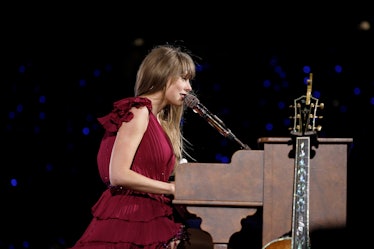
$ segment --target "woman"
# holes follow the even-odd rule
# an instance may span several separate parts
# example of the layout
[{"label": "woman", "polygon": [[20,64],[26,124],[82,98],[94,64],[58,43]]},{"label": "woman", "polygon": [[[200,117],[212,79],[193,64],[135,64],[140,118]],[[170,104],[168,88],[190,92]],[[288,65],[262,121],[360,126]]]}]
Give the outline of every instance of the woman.
[{"label": "woman", "polygon": [[191,55],[177,47],[169,45],[162,45],[152,49],[142,62],[138,70],[134,89],[136,93],[134,97],[125,98],[114,103],[114,108],[109,114],[98,119],[105,130],[97,157],[99,172],[102,180],[108,186],[92,209],[93,219],[82,236],[72,248],[107,249],[133,249],[137,248],[148,249],[174,249],[188,239],[184,226],[173,219],[172,198],[175,193],[175,184],[168,180],[184,154],[183,141],[180,124],[184,110],[184,96],[192,91],[190,80],[195,77],[195,65]]}]

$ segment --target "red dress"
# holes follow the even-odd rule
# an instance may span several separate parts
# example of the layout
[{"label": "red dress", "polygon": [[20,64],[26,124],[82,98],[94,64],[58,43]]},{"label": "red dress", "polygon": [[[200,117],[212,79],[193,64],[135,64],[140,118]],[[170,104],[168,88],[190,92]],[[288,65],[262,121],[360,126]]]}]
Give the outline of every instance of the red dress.
[{"label": "red dress", "polygon": [[129,122],[133,117],[133,113],[129,111],[131,107],[139,107],[146,106],[150,113],[148,126],[136,153],[131,169],[150,178],[167,182],[174,166],[175,158],[170,141],[166,134],[151,111],[152,105],[149,99],[138,97],[130,97],[115,102],[113,110],[107,115],[98,119],[104,128],[105,133],[102,139],[97,157],[98,167],[101,179],[109,187],[103,193],[92,209],[93,219],[82,236],[71,249],[85,248],[94,249],[154,249],[167,248],[168,243],[173,239],[187,239],[184,226],[174,221],[171,198],[160,194],[152,194],[134,191],[119,187],[112,187],[109,183],[109,163],[112,149],[117,131],[123,122]]}]

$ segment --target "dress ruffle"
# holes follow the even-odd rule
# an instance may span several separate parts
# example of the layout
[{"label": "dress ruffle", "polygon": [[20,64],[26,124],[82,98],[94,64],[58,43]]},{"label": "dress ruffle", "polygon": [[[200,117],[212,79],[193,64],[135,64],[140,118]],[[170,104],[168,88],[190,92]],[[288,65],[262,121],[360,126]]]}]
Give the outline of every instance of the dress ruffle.
[{"label": "dress ruffle", "polygon": [[[151,198],[147,195],[139,196],[141,195],[112,195],[110,188],[104,192],[100,198],[92,208],[92,213],[94,217],[83,235],[73,248],[80,248],[80,246],[91,249],[114,248],[128,249],[135,248],[147,248],[152,249],[161,248],[167,248],[168,243],[173,239],[182,240],[189,240],[184,225],[179,223],[175,223],[173,216],[173,210],[170,204],[159,201]],[[164,247],[159,246],[164,244]]]},{"label": "dress ruffle", "polygon": [[145,98],[139,97],[129,98],[123,99],[118,101],[113,104],[113,110],[109,114],[97,119],[107,131],[112,132],[117,132],[123,121],[124,122],[129,122],[133,117],[133,113],[129,111],[132,107],[138,107],[146,106],[150,110],[152,109],[152,105],[150,100]]}]

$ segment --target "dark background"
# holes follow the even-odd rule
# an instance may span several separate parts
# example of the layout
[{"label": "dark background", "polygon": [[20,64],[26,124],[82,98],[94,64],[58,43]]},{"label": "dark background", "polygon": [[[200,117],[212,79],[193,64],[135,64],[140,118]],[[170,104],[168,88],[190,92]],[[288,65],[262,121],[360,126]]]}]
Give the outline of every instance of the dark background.
[{"label": "dark background", "polygon": [[[137,68],[145,54],[155,45],[169,43],[182,45],[193,53],[199,65],[196,79],[192,83],[202,103],[222,120],[239,139],[253,149],[258,149],[257,139],[261,137],[289,137],[289,117],[292,113],[288,107],[294,99],[306,93],[305,80],[313,73],[313,95],[325,104],[319,137],[354,138],[348,152],[348,212],[347,225],[349,234],[361,230],[361,223],[369,224],[370,174],[373,132],[371,122],[374,107],[373,44],[374,34],[372,29],[364,29],[361,25],[365,21],[374,26],[374,16],[369,6],[358,3],[331,7],[312,5],[300,6],[266,3],[262,6],[236,3],[209,4],[161,2],[114,5],[100,3],[81,5],[16,4],[4,7],[1,19],[1,109],[2,172],[0,176],[1,192],[1,221],[0,248],[68,248],[77,240],[91,219],[90,209],[104,188],[99,178],[96,166],[96,154],[103,131],[95,119],[111,110],[112,102],[120,98],[133,95],[133,85]],[[238,144],[222,136],[195,113],[187,111],[184,124],[185,136],[193,145],[191,153],[198,162],[230,162],[232,153],[241,148]]]}]

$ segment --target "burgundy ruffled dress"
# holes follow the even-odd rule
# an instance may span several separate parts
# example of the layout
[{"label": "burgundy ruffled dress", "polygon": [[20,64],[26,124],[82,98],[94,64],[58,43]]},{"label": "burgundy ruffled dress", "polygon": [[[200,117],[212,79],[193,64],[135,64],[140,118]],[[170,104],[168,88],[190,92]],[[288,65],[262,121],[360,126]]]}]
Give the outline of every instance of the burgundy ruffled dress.
[{"label": "burgundy ruffled dress", "polygon": [[169,197],[159,194],[152,194],[134,191],[119,187],[109,186],[109,163],[112,149],[117,131],[123,122],[129,122],[133,117],[133,113],[129,111],[131,107],[138,107],[146,106],[150,113],[148,126],[137,151],[132,166],[132,170],[156,180],[167,182],[174,167],[175,158],[170,141],[166,134],[151,111],[152,107],[150,100],[142,97],[130,97],[115,102],[113,110],[107,115],[98,119],[104,128],[105,133],[101,142],[97,158],[99,172],[102,180],[109,187],[103,193],[92,209],[93,218],[82,236],[71,249],[85,248],[94,249],[157,249],[166,248],[170,241],[177,239],[184,240],[188,239],[184,226],[174,221],[172,203]]}]

